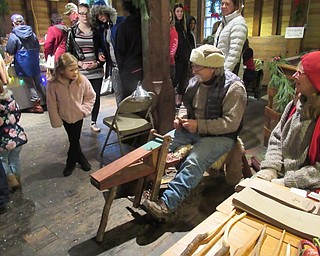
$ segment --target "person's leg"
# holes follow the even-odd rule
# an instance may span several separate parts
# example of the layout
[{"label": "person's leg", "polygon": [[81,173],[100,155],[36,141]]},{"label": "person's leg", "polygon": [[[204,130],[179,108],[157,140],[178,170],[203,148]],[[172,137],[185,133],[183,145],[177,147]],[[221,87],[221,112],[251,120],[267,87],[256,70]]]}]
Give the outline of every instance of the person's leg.
[{"label": "person's leg", "polygon": [[116,102],[116,103],[118,107],[120,103],[123,98],[122,94],[122,89],[121,82],[119,74],[119,69],[117,67],[113,67],[112,70],[112,74],[111,76],[113,89],[115,94]]},{"label": "person's leg", "polygon": [[29,77],[22,77],[25,83],[28,87],[30,94],[30,99],[32,103],[32,107],[28,109],[29,112],[34,113],[43,113],[43,109],[40,104],[40,98],[38,92],[35,87],[34,80],[33,78]]},{"label": "person's leg", "polygon": [[101,129],[96,125],[97,120],[100,108],[100,95],[102,83],[103,78],[98,78],[100,79],[91,79],[89,80],[91,83],[94,90],[96,94],[96,98],[95,101],[91,115],[91,127],[92,131],[96,132],[100,132]]},{"label": "person's leg", "polygon": [[6,207],[7,203],[9,200],[9,191],[7,179],[6,173],[1,161],[0,162],[0,214],[4,213],[6,211]]},{"label": "person's leg", "polygon": [[169,151],[172,152],[179,147],[184,145],[193,144],[197,141],[199,137],[198,134],[194,133],[190,133],[186,130],[184,129],[180,129],[182,130],[175,130],[174,133],[171,144],[170,143]]},{"label": "person's leg", "polygon": [[175,178],[169,183],[168,187],[163,194],[161,198],[165,203],[171,211],[174,211],[189,194],[191,190],[196,187],[202,178],[205,171],[216,161],[225,153],[231,150],[235,143],[232,139],[224,137],[200,137],[198,141],[193,145],[193,148],[185,160],[181,165]]},{"label": "person's leg", "polygon": [[20,157],[20,153],[22,149],[22,146],[18,146],[20,147],[17,147],[13,150],[10,151],[9,156],[8,163],[9,161],[9,166],[11,171],[15,176],[21,188],[21,172]]},{"label": "person's leg", "polygon": [[75,168],[76,164],[79,160],[80,142],[80,136],[83,122],[83,118],[77,122],[72,124],[70,124],[64,121],[63,122],[64,127],[68,135],[69,143],[70,143],[69,147],[67,160],[66,163],[66,167],[63,172],[64,176],[68,176],[72,174],[72,173]]},{"label": "person's leg", "polygon": [[9,188],[10,191],[13,191],[21,187],[20,186],[20,185],[11,169],[9,165],[9,159],[10,151],[2,151],[1,153],[0,151],[0,156],[3,168],[4,168],[6,175]]},{"label": "person's leg", "polygon": [[183,95],[184,95],[187,84],[188,72],[189,68],[189,64],[188,60],[178,60],[180,61],[176,62],[176,76],[175,80],[176,94],[176,106],[179,107],[181,106]]}]

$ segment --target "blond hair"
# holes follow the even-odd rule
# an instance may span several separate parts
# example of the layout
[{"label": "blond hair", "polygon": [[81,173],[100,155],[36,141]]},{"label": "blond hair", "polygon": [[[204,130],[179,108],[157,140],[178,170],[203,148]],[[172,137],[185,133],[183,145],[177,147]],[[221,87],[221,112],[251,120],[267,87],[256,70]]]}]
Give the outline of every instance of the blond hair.
[{"label": "blond hair", "polygon": [[[51,77],[50,81],[55,81],[59,80],[62,76],[63,71],[69,66],[74,64],[78,66],[78,61],[75,56],[68,52],[64,53],[58,58],[55,68],[53,71],[52,78]],[[76,78],[76,83],[78,84],[82,82],[82,76],[79,71],[78,76],[77,80]]]}]

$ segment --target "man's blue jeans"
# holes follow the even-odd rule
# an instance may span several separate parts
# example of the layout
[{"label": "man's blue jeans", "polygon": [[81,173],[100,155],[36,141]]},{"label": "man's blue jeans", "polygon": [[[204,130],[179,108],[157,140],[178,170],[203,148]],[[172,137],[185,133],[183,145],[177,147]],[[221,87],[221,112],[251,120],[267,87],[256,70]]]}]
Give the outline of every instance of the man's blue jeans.
[{"label": "man's blue jeans", "polygon": [[174,150],[178,147],[183,145],[192,144],[193,148],[181,165],[175,178],[171,181],[161,197],[169,208],[172,210],[176,210],[179,205],[189,194],[191,190],[196,187],[202,178],[205,171],[224,154],[232,149],[235,143],[234,139],[220,136],[202,137],[195,133],[190,133],[185,130],[175,130],[174,137],[170,147],[170,151]]}]

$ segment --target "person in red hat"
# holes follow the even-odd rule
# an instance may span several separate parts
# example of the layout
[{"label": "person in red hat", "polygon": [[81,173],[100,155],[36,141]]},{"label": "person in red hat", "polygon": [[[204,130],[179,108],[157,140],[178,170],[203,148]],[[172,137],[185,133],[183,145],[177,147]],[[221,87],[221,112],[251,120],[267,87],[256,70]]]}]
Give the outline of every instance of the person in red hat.
[{"label": "person in red hat", "polygon": [[287,105],[278,124],[272,132],[270,137],[265,159],[261,164],[261,170],[254,176],[289,187],[294,187],[304,189],[320,189],[320,86],[320,51],[316,51],[307,54],[302,57],[297,69],[293,76],[295,80],[297,97]]}]

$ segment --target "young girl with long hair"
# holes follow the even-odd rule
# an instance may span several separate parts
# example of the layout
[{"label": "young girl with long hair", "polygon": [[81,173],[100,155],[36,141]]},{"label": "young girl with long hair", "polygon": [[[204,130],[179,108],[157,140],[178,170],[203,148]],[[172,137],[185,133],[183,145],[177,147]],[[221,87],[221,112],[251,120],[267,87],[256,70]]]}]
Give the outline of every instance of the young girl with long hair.
[{"label": "young girl with long hair", "polygon": [[80,136],[83,123],[83,118],[90,115],[95,101],[96,95],[88,79],[78,71],[78,61],[71,53],[63,53],[58,60],[52,78],[48,83],[47,94],[47,105],[50,121],[53,128],[61,127],[63,125],[68,135],[69,142],[70,144],[65,168],[63,172],[64,176],[68,176],[71,175],[76,166],[76,163],[79,163],[84,171],[90,171],[91,166],[82,152],[80,144]]}]

